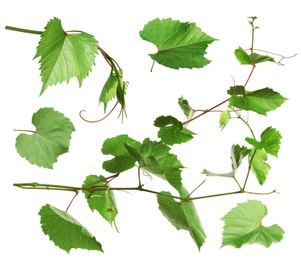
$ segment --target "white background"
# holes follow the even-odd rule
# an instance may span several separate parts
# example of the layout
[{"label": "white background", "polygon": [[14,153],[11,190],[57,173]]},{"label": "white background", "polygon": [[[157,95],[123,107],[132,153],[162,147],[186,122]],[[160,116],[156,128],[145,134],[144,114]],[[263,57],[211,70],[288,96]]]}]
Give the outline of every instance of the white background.
[{"label": "white background", "polygon": [[[156,1],[89,1],[16,1],[1,1],[0,8],[1,119],[0,150],[0,198],[1,212],[0,259],[94,259],[215,259],[269,259],[288,256],[298,260],[301,255],[299,246],[300,230],[300,127],[300,53],[301,39],[298,1],[240,1],[192,1]],[[239,46],[249,49],[251,37],[247,16],[258,16],[257,24],[260,28],[255,35],[255,47],[289,56],[299,52],[295,58],[284,60],[285,66],[278,66],[271,63],[259,64],[248,86],[249,91],[269,86],[289,99],[277,110],[264,117],[251,112],[248,117],[257,137],[267,126],[273,126],[281,132],[283,137],[278,159],[270,157],[268,162],[272,167],[264,186],[260,187],[252,174],[247,189],[251,191],[270,191],[276,188],[280,193],[267,196],[237,195],[196,201],[195,204],[208,238],[199,253],[187,231],[177,231],[162,215],[158,208],[155,195],[136,192],[116,192],[119,213],[117,220],[119,234],[96,213],[91,213],[82,194],[76,198],[69,211],[80,222],[89,229],[103,245],[104,253],[74,249],[68,254],[57,247],[40,230],[38,211],[46,202],[64,210],[74,194],[65,192],[24,190],[13,187],[13,183],[36,182],[80,186],[88,174],[105,174],[101,166],[106,158],[100,151],[104,139],[124,133],[141,142],[146,136],[156,140],[157,129],[153,125],[154,118],[163,115],[172,115],[184,121],[182,113],[177,104],[178,99],[182,94],[194,108],[207,109],[227,98],[226,90],[234,83],[244,84],[251,68],[238,64],[232,52]],[[130,82],[126,97],[128,118],[122,124],[117,111],[102,123],[87,124],[77,116],[81,108],[86,110],[86,118],[97,119],[103,115],[103,106],[97,103],[99,95],[110,69],[100,55],[96,58],[96,65],[80,89],[75,78],[68,83],[51,87],[39,98],[41,86],[38,60],[32,60],[40,36],[7,31],[5,25],[41,30],[52,17],[61,18],[64,30],[82,30],[94,35],[103,49],[115,58],[124,71],[124,79]],[[185,70],[172,70],[156,64],[151,74],[150,69],[152,61],[147,54],[156,52],[155,46],[140,39],[139,32],[147,22],[158,17],[194,22],[208,34],[219,39],[209,47],[206,57],[213,62],[203,69]],[[226,172],[231,168],[229,151],[232,144],[246,145],[244,138],[250,134],[245,127],[234,120],[221,132],[218,126],[219,113],[212,113],[190,124],[190,129],[199,134],[190,142],[180,146],[175,146],[172,150],[186,167],[182,172],[184,185],[191,190],[206,178],[199,173],[205,168],[214,171]],[[72,135],[69,153],[60,156],[52,171],[32,165],[18,155],[14,147],[17,134],[13,129],[34,129],[31,123],[32,114],[42,107],[52,107],[71,119],[77,129]],[[248,199],[259,199],[268,207],[269,213],[262,223],[267,226],[277,223],[285,230],[284,240],[268,248],[258,245],[248,245],[238,249],[229,246],[220,248],[223,223],[220,218],[239,202],[244,202]],[[194,195],[201,195],[236,190],[234,182],[229,180],[208,178],[206,183]],[[136,172],[132,170],[123,174],[116,186],[135,186],[137,182]],[[147,187],[160,191],[168,189],[166,185],[156,178],[150,180],[144,176],[143,181]],[[246,170],[244,163],[238,177],[243,182]]]}]

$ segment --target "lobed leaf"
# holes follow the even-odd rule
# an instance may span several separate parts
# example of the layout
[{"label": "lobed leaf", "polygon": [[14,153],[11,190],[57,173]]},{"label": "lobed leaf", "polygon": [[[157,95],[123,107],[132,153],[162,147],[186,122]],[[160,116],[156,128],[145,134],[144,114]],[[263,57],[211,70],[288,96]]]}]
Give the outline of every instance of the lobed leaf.
[{"label": "lobed leaf", "polygon": [[36,128],[35,133],[31,135],[23,134],[18,135],[15,146],[20,156],[23,157],[31,163],[41,167],[53,169],[53,165],[57,160],[58,156],[67,152],[69,148],[71,138],[71,134],[75,129],[71,121],[61,113],[56,111],[52,108],[42,108],[32,115],[32,123]]},{"label": "lobed leaf", "polygon": [[225,111],[221,112],[219,120],[219,124],[222,131],[223,130],[231,118],[231,116],[229,110],[223,110]]},{"label": "lobed leaf", "polygon": [[180,144],[188,141],[192,139],[195,134],[195,133],[191,131],[184,127],[182,123],[175,118],[171,116],[161,116],[156,119],[154,125],[160,128],[158,132],[158,136],[161,140],[164,143],[170,145],[176,144]]},{"label": "lobed leaf", "polygon": [[173,20],[170,18],[161,20],[158,18],[147,23],[144,27],[142,31],[139,32],[142,39],[150,42],[156,45],[158,52],[154,54],[149,55],[153,60],[164,66],[175,69],[184,68],[202,68],[211,62],[204,57],[206,50],[209,44],[216,40],[204,33],[201,29],[197,27],[195,23],[184,23],[177,20]]},{"label": "lobed leaf", "polygon": [[266,206],[259,201],[255,200],[249,200],[244,203],[240,203],[234,208],[229,211],[222,219],[225,224],[223,230],[222,246],[230,245],[239,248],[246,243],[251,244],[258,243],[266,247],[268,247],[273,243],[281,241],[283,237],[284,232],[282,228],[277,225],[273,225],[268,227],[262,226],[262,219],[266,216],[268,212]]},{"label": "lobed leaf", "polygon": [[106,139],[103,144],[102,149],[102,153],[106,155],[113,155],[114,157],[113,159],[109,160],[103,162],[103,169],[104,169],[109,172],[114,173],[122,172],[131,168],[135,166],[136,159],[129,153],[125,146],[125,142],[126,143],[137,149],[139,149],[141,145],[139,142],[131,138],[126,135],[120,135],[115,137]]},{"label": "lobed leaf", "polygon": [[257,178],[258,182],[262,185],[263,185],[265,181],[269,171],[271,169],[270,165],[266,163],[267,158],[268,160],[267,154],[268,153],[263,150],[257,149],[251,149],[250,156],[249,154],[250,159],[253,157],[251,164],[251,168],[252,172],[254,172]]},{"label": "lobed leaf", "polygon": [[74,218],[68,213],[48,204],[47,204],[40,209],[39,213],[41,221],[41,226],[44,234],[49,236],[50,240],[52,240],[56,246],[69,253],[72,248],[78,248],[90,250],[97,250],[103,252],[102,246],[88,230]]},{"label": "lobed leaf", "polygon": [[246,91],[243,86],[238,86],[234,87],[231,87],[227,94],[231,95],[229,102],[229,107],[234,107],[246,110],[251,110],[259,114],[266,115],[267,112],[274,110],[281,106],[287,99],[282,96],[278,93],[269,88],[260,89],[255,91]]},{"label": "lobed leaf", "polygon": [[73,34],[65,32],[62,27],[61,20],[57,18],[54,18],[48,22],[42,35],[34,58],[40,57],[40,66],[42,82],[43,83],[40,95],[50,86],[64,81],[68,82],[71,78],[76,77],[78,80],[80,86],[83,81],[88,75],[92,67],[95,63],[95,58],[98,53],[98,43],[92,35],[85,33],[79,33]]},{"label": "lobed leaf", "polygon": [[[87,190],[83,189],[82,191],[84,194],[91,211],[97,210],[102,217],[111,224],[115,219],[118,213],[114,195],[112,191],[111,191],[106,183],[106,179],[102,176],[92,175],[88,175],[83,184],[83,188],[90,188]],[[100,188],[101,190],[96,189]]]}]

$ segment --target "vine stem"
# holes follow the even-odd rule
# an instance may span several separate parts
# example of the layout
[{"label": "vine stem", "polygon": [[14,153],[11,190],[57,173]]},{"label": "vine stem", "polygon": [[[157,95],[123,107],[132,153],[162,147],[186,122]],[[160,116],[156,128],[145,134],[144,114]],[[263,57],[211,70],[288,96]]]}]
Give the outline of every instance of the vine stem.
[{"label": "vine stem", "polygon": [[31,133],[36,134],[36,131],[32,130],[27,130],[17,129],[13,129],[13,131],[23,132],[27,132]]}]

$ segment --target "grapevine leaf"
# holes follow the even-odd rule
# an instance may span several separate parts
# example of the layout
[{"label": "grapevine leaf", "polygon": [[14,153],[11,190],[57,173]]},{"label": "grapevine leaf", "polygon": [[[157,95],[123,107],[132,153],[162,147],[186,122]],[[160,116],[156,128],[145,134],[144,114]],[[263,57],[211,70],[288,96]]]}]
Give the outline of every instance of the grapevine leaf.
[{"label": "grapevine leaf", "polygon": [[219,122],[221,130],[223,130],[227,124],[228,122],[231,118],[231,116],[229,110],[223,110],[225,111],[221,112]]},{"label": "grapevine leaf", "polygon": [[141,149],[141,154],[145,157],[151,160],[151,164],[146,167],[145,169],[150,172],[163,179],[168,181],[175,189],[179,191],[182,189],[181,176],[181,169],[184,167],[178,159],[176,155],[169,153],[170,147],[160,142],[154,141],[150,141],[147,137],[143,142]]},{"label": "grapevine leaf", "polygon": [[241,64],[245,65],[245,64],[249,65],[253,65],[252,58],[254,61],[254,64],[270,61],[275,63],[275,61],[273,57],[266,55],[261,55],[257,53],[253,53],[253,59],[252,56],[252,54],[247,54],[246,51],[239,47],[240,48],[236,49],[234,53],[237,59]]},{"label": "grapevine leaf", "polygon": [[246,138],[246,141],[252,145],[257,149],[263,149],[268,153],[276,157],[278,156],[278,152],[280,148],[280,141],[282,137],[279,131],[274,128],[270,127],[269,127],[263,131],[261,135],[261,142],[259,142],[254,139],[250,138]]},{"label": "grapevine leaf", "polygon": [[69,253],[72,248],[78,248],[90,250],[97,250],[103,252],[102,246],[89,231],[68,213],[48,204],[40,209],[39,213],[41,221],[41,226],[44,233],[53,241],[55,245]]},{"label": "grapevine leaf", "polygon": [[158,132],[158,137],[161,138],[161,141],[169,145],[178,144],[186,142],[192,139],[195,134],[195,133],[191,131],[184,127],[182,123],[175,118],[171,116],[161,116],[156,119],[154,123],[155,126],[160,127],[160,129]]},{"label": "grapevine leaf", "polygon": [[[106,179],[102,176],[90,175],[86,177],[86,178],[83,184],[83,188],[92,188],[86,190],[84,189],[82,190],[87,200],[89,206],[92,211],[97,210],[101,216],[111,224],[114,220],[118,213],[114,195],[112,191],[110,190],[108,185],[106,183]],[[97,188],[101,188],[103,190],[97,190]],[[89,190],[93,190],[92,192]]]},{"label": "grapevine leaf", "polygon": [[251,156],[253,156],[253,158],[251,164],[251,168],[252,170],[255,174],[259,183],[262,185],[263,185],[265,181],[267,176],[270,169],[271,168],[269,164],[266,163],[267,158],[268,160],[267,154],[268,153],[263,150],[258,149],[255,151],[255,149],[251,149],[250,157]]},{"label": "grapevine leaf", "polygon": [[103,144],[102,149],[102,153],[106,155],[113,155],[114,157],[113,159],[109,160],[103,162],[103,169],[104,169],[109,172],[114,173],[122,172],[131,168],[135,166],[136,159],[129,153],[125,146],[125,142],[126,143],[133,147],[137,149],[139,149],[141,145],[139,142],[134,140],[126,135],[120,135],[115,137],[106,139]]},{"label": "grapevine leaf", "polygon": [[229,107],[233,107],[240,108],[246,110],[251,110],[259,114],[266,115],[267,112],[274,110],[282,105],[287,99],[282,96],[278,93],[269,88],[266,88],[254,91],[246,91],[243,86],[237,86],[235,87],[231,87],[228,92],[231,96],[229,103]]},{"label": "grapevine leaf", "polygon": [[223,233],[222,246],[230,245],[239,248],[246,243],[251,244],[258,243],[266,247],[268,247],[273,243],[281,241],[283,237],[284,232],[282,228],[275,224],[271,226],[267,227],[262,225],[262,219],[266,216],[268,212],[266,206],[259,201],[255,200],[249,200],[244,203],[240,203],[234,208],[229,211],[222,219],[225,223]]},{"label": "grapevine leaf", "polygon": [[149,55],[153,60],[164,66],[175,69],[184,68],[202,68],[211,62],[204,57],[206,50],[209,44],[216,40],[204,33],[201,29],[197,27],[195,23],[184,23],[177,20],[173,20],[169,18],[161,20],[157,18],[147,23],[144,27],[142,31],[139,32],[142,39],[150,42],[156,45],[158,52],[154,54]]},{"label": "grapevine leaf", "polygon": [[181,96],[178,100],[178,103],[180,107],[184,113],[188,120],[192,118],[193,118],[195,112],[193,108],[189,105],[188,101],[182,97]]},{"label": "grapevine leaf", "polygon": [[[196,210],[194,205],[192,201],[188,201],[176,202],[172,197],[171,192],[160,192],[157,196],[157,198],[160,210],[163,214],[174,227],[178,230],[183,229],[188,231],[199,249],[203,244],[205,240],[206,236],[200,221]],[[183,186],[181,193],[181,197],[186,198],[188,195],[188,193]]]},{"label": "grapevine leaf", "polygon": [[19,155],[27,160],[31,163],[41,167],[53,169],[53,165],[57,160],[58,156],[67,152],[68,151],[71,138],[71,134],[75,129],[71,121],[61,113],[56,111],[52,108],[42,108],[32,115],[32,123],[36,128],[34,134],[30,135],[21,133],[17,138],[15,146]]},{"label": "grapevine leaf", "polygon": [[62,27],[61,20],[56,17],[48,22],[42,35],[34,58],[40,57],[40,66],[42,82],[42,87],[40,95],[50,86],[64,81],[69,82],[70,78],[77,77],[80,86],[91,70],[91,68],[95,63],[95,58],[98,53],[98,43],[92,35],[83,32],[74,34],[65,32]]},{"label": "grapevine leaf", "polygon": [[231,150],[231,155],[230,157],[232,162],[231,167],[232,165],[232,171],[225,173],[214,173],[205,169],[201,172],[208,176],[219,177],[227,177],[232,178],[234,177],[237,170],[241,163],[243,158],[249,153],[249,150],[245,147],[244,146],[240,147],[239,145],[232,145]]}]

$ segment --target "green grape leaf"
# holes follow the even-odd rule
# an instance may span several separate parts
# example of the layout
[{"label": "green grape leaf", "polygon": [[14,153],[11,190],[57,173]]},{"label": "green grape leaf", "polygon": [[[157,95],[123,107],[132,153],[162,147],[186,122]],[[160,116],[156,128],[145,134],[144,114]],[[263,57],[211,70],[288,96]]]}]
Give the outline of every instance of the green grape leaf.
[{"label": "green grape leaf", "polygon": [[59,156],[67,152],[69,148],[71,138],[71,134],[75,129],[71,121],[61,113],[56,111],[52,108],[42,108],[32,115],[32,124],[37,128],[32,135],[21,133],[16,139],[15,146],[19,155],[27,160],[32,164],[42,167],[52,169],[54,164]]},{"label": "green grape leaf", "polygon": [[280,141],[282,137],[279,131],[274,128],[270,127],[269,127],[263,131],[261,135],[261,142],[259,142],[252,138],[246,138],[246,141],[252,145],[257,149],[263,149],[268,153],[276,157],[278,156],[278,152],[280,148]]},{"label": "green grape leaf", "polygon": [[154,123],[155,126],[160,127],[159,131],[158,132],[158,136],[161,140],[163,142],[169,145],[178,144],[180,144],[188,141],[192,139],[195,134],[195,133],[191,131],[184,127],[182,123],[175,118],[171,116],[161,116],[156,119]]},{"label": "green grape leaf", "polygon": [[253,155],[253,157],[251,164],[251,169],[255,174],[259,183],[259,184],[263,185],[265,181],[267,176],[270,169],[271,168],[269,164],[266,163],[267,158],[268,159],[266,151],[258,149],[251,149],[251,152],[249,156],[251,159]]},{"label": "green grape leaf", "polygon": [[104,103],[104,113],[106,113],[106,110],[108,102],[113,99],[116,95],[118,85],[118,81],[116,73],[115,74],[112,70],[106,82],[105,83],[99,98],[99,103],[102,102]]},{"label": "green grape leaf", "polygon": [[195,112],[193,108],[189,105],[188,101],[181,96],[178,100],[178,103],[180,107],[184,113],[188,120],[192,118],[193,118]]},{"label": "green grape leaf", "polygon": [[266,55],[261,55],[257,53],[253,53],[253,58],[252,58],[252,54],[247,54],[247,52],[240,47],[236,49],[234,53],[237,59],[241,64],[246,65],[253,65],[253,63],[252,59],[255,59],[254,60],[254,64],[270,61],[275,63],[275,61],[273,57]]},{"label": "green grape leaf", "polygon": [[219,120],[219,124],[222,131],[223,130],[231,118],[231,116],[229,110],[223,110],[225,111],[221,112]]},{"label": "green grape leaf", "polygon": [[133,147],[137,149],[139,149],[141,145],[138,141],[134,140],[126,135],[120,135],[115,137],[106,139],[103,144],[102,149],[102,153],[106,155],[113,155],[114,157],[113,159],[109,160],[103,162],[103,169],[104,169],[109,172],[114,173],[122,172],[131,168],[135,166],[136,159],[129,153],[125,146],[125,142],[126,143]]},{"label": "green grape leaf", "polygon": [[271,226],[267,227],[262,225],[262,219],[266,216],[268,212],[266,206],[259,201],[255,200],[249,200],[244,203],[240,203],[234,208],[229,211],[222,219],[225,223],[223,231],[222,246],[230,245],[239,248],[245,244],[252,244],[257,243],[262,245],[268,248],[272,243],[280,242],[282,240],[284,233],[283,229],[279,226],[275,224]]},{"label": "green grape leaf", "polygon": [[227,94],[231,95],[229,102],[229,107],[234,107],[246,110],[250,110],[255,112],[259,114],[266,115],[267,112],[274,110],[281,106],[287,99],[282,96],[278,93],[269,88],[266,88],[254,91],[246,91],[243,86],[238,86],[234,87],[231,87]]},{"label": "green grape leaf", "polygon": [[92,67],[95,63],[95,58],[98,53],[98,43],[92,35],[83,32],[81,33],[69,33],[64,31],[62,27],[61,20],[56,17],[48,22],[42,35],[34,58],[40,57],[39,63],[40,63],[41,76],[42,80],[42,87],[40,95],[50,86],[64,81],[69,82],[70,78],[77,77],[80,86],[91,70]]},{"label": "green grape leaf", "polygon": [[208,176],[217,177],[224,177],[233,178],[242,161],[243,158],[248,154],[249,154],[249,150],[245,147],[244,146],[240,147],[239,145],[232,145],[231,150],[231,155],[230,157],[232,162],[231,167],[232,165],[232,171],[225,173],[215,173],[205,169],[200,173],[202,173]]},{"label": "green grape leaf", "polygon": [[[205,241],[206,236],[203,228],[200,221],[196,210],[194,205],[192,201],[188,201],[176,202],[172,197],[171,192],[160,192],[157,196],[158,203],[159,205],[159,209],[162,213],[173,226],[178,230],[182,229],[188,231],[199,249]],[[186,198],[188,195],[188,193],[183,186],[181,193],[181,197]]]},{"label": "green grape leaf", "polygon": [[216,40],[210,36],[204,33],[201,29],[197,27],[195,23],[181,22],[177,20],[173,20],[169,18],[161,20],[157,18],[147,23],[144,27],[142,31],[140,31],[140,37],[144,40],[148,41],[156,45],[158,52],[154,54],[148,54],[155,61],[164,66],[175,69],[184,68],[201,68],[209,64],[211,62],[204,57],[207,48],[209,44]]},{"label": "green grape leaf", "polygon": [[181,172],[184,167],[178,159],[176,155],[170,153],[170,147],[169,147],[161,142],[151,141],[147,138],[143,142],[141,148],[141,155],[150,161],[151,163],[145,167],[145,164],[143,168],[148,171],[163,179],[168,181],[176,190],[180,191],[182,188],[181,176]]},{"label": "green grape leaf", "polygon": [[[112,191],[111,191],[106,183],[106,179],[102,176],[92,175],[88,175],[83,184],[83,193],[84,193],[91,211],[97,210],[102,217],[111,224],[115,219],[118,213],[114,195]],[[103,190],[97,190],[97,188],[101,189]]]},{"label": "green grape leaf", "polygon": [[45,235],[48,235],[55,245],[69,253],[72,248],[78,248],[90,250],[97,250],[103,252],[102,246],[88,230],[74,218],[70,214],[55,207],[51,205],[47,204],[41,208],[39,212],[41,224],[42,229]]}]

